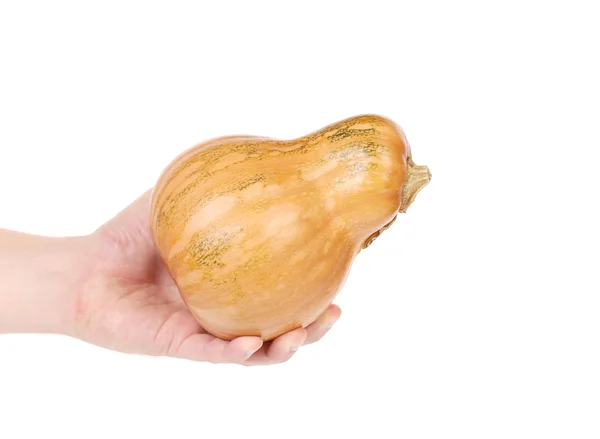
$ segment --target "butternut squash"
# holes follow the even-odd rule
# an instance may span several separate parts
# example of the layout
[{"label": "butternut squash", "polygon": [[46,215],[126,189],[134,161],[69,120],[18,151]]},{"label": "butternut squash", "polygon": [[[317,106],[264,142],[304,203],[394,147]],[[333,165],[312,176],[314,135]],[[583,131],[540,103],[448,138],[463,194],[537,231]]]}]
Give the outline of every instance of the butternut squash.
[{"label": "butternut squash", "polygon": [[248,135],[221,137],[204,142],[186,151],[169,164],[156,183],[151,198],[151,231],[159,252],[185,303],[198,322],[213,335],[226,340],[245,335],[259,336],[268,341],[290,330],[310,324],[330,305],[343,286],[355,257],[395,221],[399,212],[405,212],[419,191],[430,181],[431,175],[427,167],[414,165],[409,144],[401,128],[389,119],[376,115],[361,115],[340,121],[298,139],[282,140]]}]

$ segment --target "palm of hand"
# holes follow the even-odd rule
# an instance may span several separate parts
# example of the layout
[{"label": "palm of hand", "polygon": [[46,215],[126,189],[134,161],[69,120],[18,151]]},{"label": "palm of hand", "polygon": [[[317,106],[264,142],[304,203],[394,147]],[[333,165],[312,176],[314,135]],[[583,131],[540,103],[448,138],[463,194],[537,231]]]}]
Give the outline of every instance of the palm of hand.
[{"label": "palm of hand", "polygon": [[187,309],[175,285],[158,254],[151,238],[148,221],[149,193],[146,193],[90,237],[92,241],[89,272],[78,303],[77,311],[81,337],[95,344],[119,351],[152,355],[164,355],[200,361],[248,364],[271,364],[287,361],[300,345],[314,342],[320,339],[340,316],[340,309],[334,304],[316,321],[305,329],[297,329],[286,334],[269,343],[263,343],[259,337],[240,337],[229,342],[216,338],[205,331],[196,321]]}]

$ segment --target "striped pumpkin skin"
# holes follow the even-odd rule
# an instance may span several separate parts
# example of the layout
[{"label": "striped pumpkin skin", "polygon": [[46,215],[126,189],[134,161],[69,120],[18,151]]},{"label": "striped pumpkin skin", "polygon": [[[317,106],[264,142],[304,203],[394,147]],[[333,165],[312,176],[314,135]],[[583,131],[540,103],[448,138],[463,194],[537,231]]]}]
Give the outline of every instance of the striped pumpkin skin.
[{"label": "striped pumpkin skin", "polygon": [[355,257],[395,220],[403,200],[403,190],[410,172],[410,147],[402,130],[389,119],[375,115],[361,115],[338,122],[298,139],[282,140],[253,136],[232,136],[213,139],[193,147],[179,156],[164,170],[152,192],[150,221],[152,234],[160,254],[184,301],[198,322],[211,334],[227,340],[246,335],[258,336],[268,341],[290,330],[310,324],[330,305],[344,284]]}]

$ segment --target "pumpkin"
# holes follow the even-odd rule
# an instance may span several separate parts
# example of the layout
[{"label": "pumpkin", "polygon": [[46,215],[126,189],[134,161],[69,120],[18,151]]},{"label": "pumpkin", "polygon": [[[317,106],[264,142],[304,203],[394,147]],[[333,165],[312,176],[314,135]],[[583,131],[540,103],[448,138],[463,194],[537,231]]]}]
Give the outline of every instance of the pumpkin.
[{"label": "pumpkin", "polygon": [[207,141],[189,149],[170,163],[160,176],[152,192],[150,215],[151,231],[158,250],[186,305],[197,321],[210,333],[225,340],[247,335],[258,336],[267,341],[293,329],[309,325],[330,305],[343,286],[355,257],[395,221],[399,212],[405,212],[419,191],[430,181],[431,175],[427,167],[414,165],[409,144],[401,128],[389,119],[376,115],[360,115],[334,123],[300,138],[283,140],[248,135],[221,137]]}]

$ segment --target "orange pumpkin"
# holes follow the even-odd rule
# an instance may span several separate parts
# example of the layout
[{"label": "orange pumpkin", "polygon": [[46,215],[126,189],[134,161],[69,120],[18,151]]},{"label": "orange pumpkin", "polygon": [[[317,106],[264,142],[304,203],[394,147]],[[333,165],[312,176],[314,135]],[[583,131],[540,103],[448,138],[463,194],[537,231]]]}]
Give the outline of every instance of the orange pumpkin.
[{"label": "orange pumpkin", "polygon": [[303,137],[291,140],[282,140],[253,136],[232,136],[213,139],[193,147],[174,160],[161,175],[153,191],[151,201],[151,230],[160,254],[191,313],[207,331],[223,339],[252,334],[270,340],[290,330],[310,324],[330,305],[344,284],[355,257],[394,222],[399,212],[404,212],[431,177],[428,167],[414,165],[410,148],[402,129],[389,119],[375,115],[362,115],[340,121]]}]

